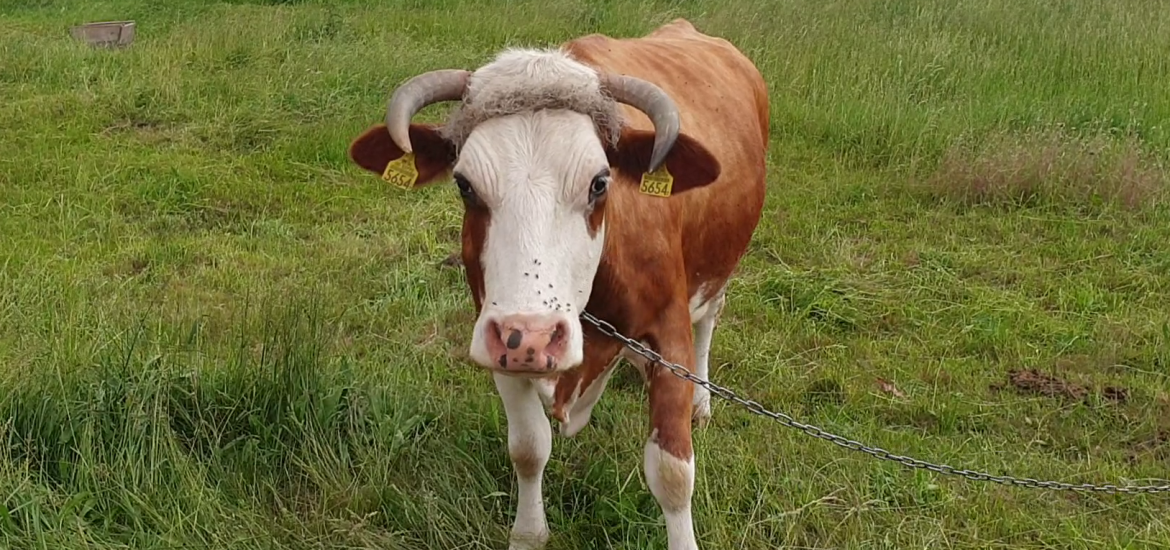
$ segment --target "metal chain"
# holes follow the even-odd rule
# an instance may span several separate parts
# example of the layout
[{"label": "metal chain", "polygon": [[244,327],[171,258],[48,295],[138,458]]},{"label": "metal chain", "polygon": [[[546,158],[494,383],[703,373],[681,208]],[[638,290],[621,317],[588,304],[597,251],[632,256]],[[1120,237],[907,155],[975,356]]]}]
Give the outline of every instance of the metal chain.
[{"label": "metal chain", "polygon": [[755,401],[740,397],[730,390],[697,377],[684,367],[666,360],[658,353],[639,342],[621,334],[609,323],[599,319],[587,312],[582,312],[581,318],[596,326],[602,333],[618,340],[635,353],[670,370],[676,376],[703,387],[722,398],[735,403],[758,415],[765,416],[785,426],[796,429],[810,436],[826,440],[844,448],[864,453],[879,459],[896,462],[910,468],[916,468],[978,481],[987,481],[1024,487],[1086,492],[1121,493],[1131,494],[1144,493],[1170,493],[1170,485],[1129,486],[1078,484],[1001,476],[970,470],[960,469],[944,464],[935,464],[909,457],[895,454],[880,448],[868,446],[858,442],[826,431],[816,426],[802,423],[783,413],[770,411]]}]

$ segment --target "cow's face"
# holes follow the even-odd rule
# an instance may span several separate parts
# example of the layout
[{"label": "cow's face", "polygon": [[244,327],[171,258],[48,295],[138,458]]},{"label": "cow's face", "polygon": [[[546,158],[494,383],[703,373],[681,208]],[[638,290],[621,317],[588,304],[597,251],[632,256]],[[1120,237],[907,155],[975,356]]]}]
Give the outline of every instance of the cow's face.
[{"label": "cow's face", "polygon": [[481,311],[473,333],[470,354],[476,363],[511,372],[551,373],[580,364],[582,357],[582,331],[578,316],[587,304],[602,252],[605,233],[604,210],[612,178],[609,160],[588,116],[571,111],[542,111],[497,118],[484,122],[471,133],[453,170],[453,178],[465,205],[465,264],[470,272],[478,270],[482,281]]},{"label": "cow's face", "polygon": [[[524,376],[547,376],[579,365],[583,357],[582,328],[578,317],[588,302],[603,251],[606,233],[606,207],[613,185],[636,186],[657,150],[654,131],[612,128],[615,136],[603,136],[605,125],[581,109],[537,108],[484,117],[469,124],[455,116],[452,127],[412,124],[407,127],[418,177],[415,186],[434,182],[449,173],[464,204],[462,251],[468,281],[479,313],[471,339],[470,356],[477,364],[503,373]],[[584,91],[583,105],[601,99],[596,73],[580,65],[560,66],[539,55],[528,66],[490,65],[478,71],[467,92],[467,105],[476,105],[475,99],[494,94],[494,99],[479,104],[524,103],[524,89],[540,89],[542,74],[559,86]],[[679,133],[662,161],[674,177],[672,195],[712,182],[720,172],[718,162],[696,140]],[[378,174],[404,153],[382,124],[368,130],[351,144],[350,157],[359,165]],[[646,206],[665,205],[668,199],[649,198]]]}]

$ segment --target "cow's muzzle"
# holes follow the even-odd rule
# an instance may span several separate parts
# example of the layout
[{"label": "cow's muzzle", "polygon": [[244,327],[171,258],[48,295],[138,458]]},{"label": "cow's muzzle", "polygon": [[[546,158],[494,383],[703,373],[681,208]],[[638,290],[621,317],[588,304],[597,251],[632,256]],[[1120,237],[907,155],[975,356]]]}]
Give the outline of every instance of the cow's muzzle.
[{"label": "cow's muzzle", "polygon": [[566,316],[554,313],[538,314],[515,314],[488,320],[484,334],[488,355],[492,360],[490,368],[503,374],[534,375],[554,374],[566,356],[570,326]]}]

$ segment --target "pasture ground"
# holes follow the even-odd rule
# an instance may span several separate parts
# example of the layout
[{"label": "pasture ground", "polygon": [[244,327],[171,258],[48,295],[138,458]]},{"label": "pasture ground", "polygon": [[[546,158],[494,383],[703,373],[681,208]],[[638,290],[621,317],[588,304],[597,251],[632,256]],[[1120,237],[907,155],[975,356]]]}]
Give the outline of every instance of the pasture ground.
[{"label": "pasture ground", "polygon": [[[456,248],[461,205],[451,184],[401,194],[346,161],[348,141],[380,118],[391,87],[423,69],[475,66],[504,45],[550,45],[587,31],[636,36],[679,15],[733,41],[758,63],[771,87],[773,134],[768,202],[761,227],[734,283],[713,350],[712,378],[783,412],[892,451],[990,472],[1081,482],[1149,482],[1170,472],[1170,212],[1164,202],[1170,129],[1170,13],[1155,1],[782,0],[262,2],[0,0],[0,521],[0,540],[7,548],[436,548],[504,548],[515,496],[502,410],[488,377],[463,363],[472,313],[460,270],[442,263]],[[1164,548],[1170,545],[1170,496],[1082,495],[1007,488],[903,470],[804,436],[716,401],[713,422],[697,435],[696,523],[702,548]],[[574,440],[556,439],[545,485],[553,548],[664,548],[660,511],[642,481],[645,396],[631,368],[609,390],[589,427]],[[82,21],[136,19],[137,43],[123,51],[96,51],[71,42],[67,28]]]}]

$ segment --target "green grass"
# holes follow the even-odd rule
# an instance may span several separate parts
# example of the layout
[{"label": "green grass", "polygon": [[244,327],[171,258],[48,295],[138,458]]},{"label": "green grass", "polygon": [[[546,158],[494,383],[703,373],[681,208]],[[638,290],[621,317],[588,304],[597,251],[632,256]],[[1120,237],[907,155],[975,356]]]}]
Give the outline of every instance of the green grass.
[{"label": "green grass", "polygon": [[[12,548],[505,548],[515,489],[505,449],[506,422],[490,379],[464,361],[473,314],[460,270],[439,266],[458,246],[460,204],[447,184],[406,195],[347,162],[348,141],[379,119],[392,86],[421,70],[480,64],[505,45],[549,45],[588,31],[635,36],[679,15],[734,42],[756,62],[769,82],[773,109],[768,202],[761,225],[735,282],[713,349],[712,379],[803,420],[898,453],[991,472],[1078,482],[1146,483],[1170,475],[1170,208],[1165,201],[1170,142],[1170,14],[1159,3],[1134,0],[825,1],[665,0],[267,2],[0,0],[0,546]],[[1170,545],[1170,496],[1079,495],[1016,489],[914,472],[840,449],[716,401],[712,425],[697,434],[696,526],[703,548],[1164,548]],[[625,373],[608,390],[589,427],[573,440],[556,439],[545,485],[553,548],[665,548],[661,515],[641,476],[646,407],[637,374]],[[92,50],[70,41],[72,23],[127,18],[138,21],[138,41],[123,51]],[[1004,388],[1010,371],[1029,367],[1090,388],[1084,401],[1029,395]],[[1109,385],[1129,390],[1121,403],[1100,396]],[[892,382],[906,397],[881,390],[877,378]]]}]

